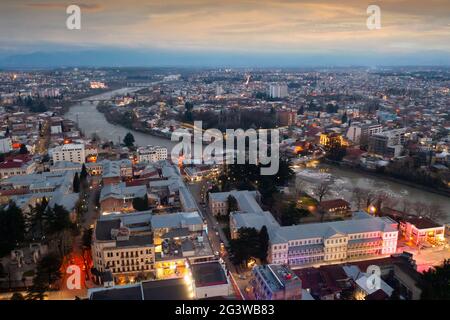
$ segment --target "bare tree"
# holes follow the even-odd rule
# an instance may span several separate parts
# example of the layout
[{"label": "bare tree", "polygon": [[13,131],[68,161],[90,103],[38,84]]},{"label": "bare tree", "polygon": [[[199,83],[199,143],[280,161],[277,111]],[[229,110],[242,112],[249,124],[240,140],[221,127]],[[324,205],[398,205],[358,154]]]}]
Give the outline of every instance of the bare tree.
[{"label": "bare tree", "polygon": [[440,204],[436,203],[432,203],[430,204],[429,204],[426,211],[425,216],[432,220],[438,220],[444,217],[445,216],[445,212]]},{"label": "bare tree", "polygon": [[331,188],[331,182],[327,181],[324,181],[317,185],[315,189],[315,194],[316,192],[318,199],[319,197],[319,202],[322,202],[323,197],[327,195],[330,192]]},{"label": "bare tree", "polygon": [[402,202],[402,212],[403,210],[404,214],[409,215],[413,207],[413,206],[412,202],[407,199],[403,199]]},{"label": "bare tree", "polygon": [[387,204],[391,199],[390,195],[387,192],[383,191],[378,191],[375,196],[375,205],[378,213],[379,215],[383,207],[383,204]]},{"label": "bare tree", "polygon": [[412,211],[414,211],[415,215],[420,216],[422,216],[426,214],[428,210],[428,205],[420,201],[416,201],[412,207]]},{"label": "bare tree", "polygon": [[356,188],[353,188],[353,192],[352,196],[353,200],[356,205],[358,210],[362,209],[361,208],[361,204],[363,200],[364,196],[364,193],[362,189],[358,187],[354,187]]},{"label": "bare tree", "polygon": [[362,191],[362,198],[364,202],[365,208],[363,209],[367,210],[371,204],[373,204],[376,198],[376,192],[366,189],[361,189]]}]

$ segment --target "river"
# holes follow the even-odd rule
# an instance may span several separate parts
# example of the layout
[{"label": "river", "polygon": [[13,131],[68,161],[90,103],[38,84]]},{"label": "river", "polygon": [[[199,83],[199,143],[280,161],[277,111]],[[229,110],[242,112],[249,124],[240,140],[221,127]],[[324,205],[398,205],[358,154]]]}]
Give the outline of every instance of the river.
[{"label": "river", "polygon": [[[350,201],[352,194],[352,188],[357,187],[374,190],[383,190],[388,193],[393,197],[397,199],[397,208],[400,209],[402,199],[407,199],[412,202],[435,203],[439,203],[447,215],[441,220],[445,223],[450,223],[450,198],[448,197],[398,183],[374,176],[355,171],[325,165],[321,164],[316,170],[326,171],[333,175],[335,187],[332,193],[329,197],[341,197]],[[97,102],[83,101],[72,106],[65,117],[74,121],[78,121],[79,127],[87,137],[96,132],[100,138],[116,142],[122,141],[127,132],[131,132],[135,138],[136,144],[140,146],[153,145],[158,145],[167,147],[169,152],[176,143],[166,139],[127,129],[121,126],[108,123],[103,114],[96,110]],[[140,88],[124,88],[117,90],[108,92],[86,99],[104,98],[108,99],[115,95],[130,93]],[[311,190],[314,186],[310,185],[305,186]]]},{"label": "river", "polygon": [[112,124],[107,121],[103,114],[96,109],[98,102],[90,102],[89,99],[108,99],[116,95],[121,95],[139,90],[141,88],[123,88],[84,99],[84,101],[74,104],[65,115],[66,118],[76,122],[84,134],[89,138],[94,132],[101,138],[116,143],[120,141],[121,142],[127,133],[130,132],[134,135],[136,145],[140,146],[157,145],[167,147],[169,151],[176,143],[164,138],[158,137],[128,129],[121,126]]},{"label": "river", "polygon": [[[384,179],[380,177],[372,175],[366,175],[362,172],[349,169],[332,166],[324,164],[320,164],[316,169],[308,169],[315,171],[329,173],[333,179],[333,186],[332,190],[326,199],[341,198],[351,201],[353,188],[358,187],[364,189],[385,191],[393,199],[390,205],[396,209],[401,210],[403,205],[402,202],[405,199],[412,203],[417,202],[421,202],[427,204],[438,203],[445,212],[445,216],[439,220],[443,223],[450,223],[450,199],[449,197],[392,181]],[[309,182],[303,182],[302,185],[308,193],[314,192],[314,189],[317,183]]]}]

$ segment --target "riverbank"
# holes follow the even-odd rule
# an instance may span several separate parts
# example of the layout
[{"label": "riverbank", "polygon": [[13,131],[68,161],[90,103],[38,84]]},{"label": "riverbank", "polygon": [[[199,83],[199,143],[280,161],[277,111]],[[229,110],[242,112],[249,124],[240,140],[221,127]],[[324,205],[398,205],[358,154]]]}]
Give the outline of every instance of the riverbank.
[{"label": "riverbank", "polygon": [[166,139],[171,140],[171,133],[165,133],[158,130],[147,128],[134,127],[131,119],[124,118],[122,114],[112,111],[110,106],[98,104],[96,108],[98,112],[102,113],[107,121],[112,124],[121,126],[127,129],[137,131],[142,133],[151,135],[157,137]]},{"label": "riverbank", "polygon": [[89,99],[103,99],[107,100],[117,95],[124,95],[140,89],[141,88],[121,88],[117,90],[110,90],[99,95],[88,97],[84,99],[86,101],[78,101],[72,104],[67,113],[64,114],[64,117],[77,123],[80,130],[88,137],[95,133],[97,135],[103,140],[107,141],[111,141],[115,143],[121,143],[125,135],[129,132],[133,134],[137,146],[158,145],[166,147],[170,151],[176,143],[171,141],[170,138],[163,137],[156,134],[152,134],[141,132],[108,122],[105,113],[101,113],[96,109],[98,101],[89,102]]},{"label": "riverbank", "polygon": [[338,162],[330,161],[324,161],[327,165],[336,167],[343,171],[356,172],[362,175],[372,176],[384,180],[396,183],[403,185],[420,190],[436,194],[443,196],[450,197],[450,189],[449,191],[433,188],[419,184],[409,181],[393,177],[386,174],[381,173],[364,169],[360,167],[353,166],[349,166]]}]

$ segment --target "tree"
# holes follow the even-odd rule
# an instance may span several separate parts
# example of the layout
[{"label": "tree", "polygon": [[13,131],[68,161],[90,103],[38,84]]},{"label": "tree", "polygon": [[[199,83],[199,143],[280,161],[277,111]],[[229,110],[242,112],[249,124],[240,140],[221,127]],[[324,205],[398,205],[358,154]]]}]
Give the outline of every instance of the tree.
[{"label": "tree", "polygon": [[379,215],[383,207],[383,204],[389,203],[391,198],[388,193],[380,190],[377,193],[375,196],[375,206],[378,213]]},{"label": "tree", "polygon": [[309,212],[309,211],[305,209],[301,209],[296,207],[296,202],[292,201],[291,201],[283,207],[281,215],[281,224],[284,226],[296,225],[300,223],[302,217],[308,216]]},{"label": "tree", "polygon": [[0,210],[0,256],[3,256],[16,247],[17,243],[24,240],[25,228],[25,220],[22,211],[14,202],[10,202],[5,209]]},{"label": "tree", "polygon": [[348,121],[348,117],[346,112],[345,112],[342,117],[341,120],[342,124],[344,124]]},{"label": "tree", "polygon": [[25,300],[25,297],[19,292],[14,293],[11,297],[10,300],[17,300],[15,301],[21,300]]},{"label": "tree", "polygon": [[70,215],[68,211],[64,207],[60,205],[56,205],[52,208],[47,208],[48,226],[48,230],[50,234],[55,235],[65,230],[72,229],[74,228],[74,223],[70,219]]},{"label": "tree", "polygon": [[252,257],[258,257],[260,252],[260,243],[259,232],[254,228],[240,228],[238,231],[238,238],[230,240],[230,246],[229,250],[231,254],[231,259],[234,264],[237,265],[245,263]]},{"label": "tree", "polygon": [[326,158],[331,160],[334,161],[340,161],[345,157],[346,153],[346,147],[342,145],[341,145],[340,141],[337,141],[337,139],[331,139],[331,141],[326,147]]},{"label": "tree", "polygon": [[28,300],[43,300],[47,296],[46,293],[51,285],[62,277],[60,270],[62,262],[60,258],[52,253],[44,257],[38,263],[36,270],[36,274],[33,280],[33,284],[28,290],[26,298]]},{"label": "tree", "polygon": [[84,163],[83,163],[81,171],[79,177],[81,186],[84,188],[86,188],[88,183],[87,179],[89,175],[86,167]]},{"label": "tree", "polygon": [[134,209],[138,211],[144,211],[149,210],[148,198],[147,194],[143,197],[137,197],[133,198],[132,203]]},{"label": "tree", "polygon": [[83,230],[82,243],[83,248],[89,249],[91,248],[93,232],[93,228],[87,228]]},{"label": "tree", "polygon": [[432,220],[438,220],[444,217],[445,217],[446,214],[442,207],[439,203],[430,203],[427,208],[426,214],[426,218],[427,217]]},{"label": "tree", "polygon": [[361,205],[363,201],[363,197],[364,193],[362,189],[358,187],[354,187],[352,193],[352,198],[354,202],[355,202],[357,206],[357,210],[361,210]]},{"label": "tree", "polygon": [[28,150],[25,144],[21,144],[20,147],[19,153],[22,154],[28,154]]},{"label": "tree", "polygon": [[324,181],[315,187],[315,192],[317,195],[319,202],[322,202],[323,197],[324,197],[329,194],[329,193],[331,190],[331,182],[325,181]]},{"label": "tree", "polygon": [[269,235],[267,229],[268,228],[264,225],[261,229],[259,233],[259,253],[258,258],[262,261],[260,262],[264,263],[267,261],[267,256],[269,245]]},{"label": "tree", "polygon": [[125,135],[125,136],[123,140],[123,141],[125,145],[125,146],[129,147],[133,147],[134,145],[135,140],[133,134],[129,132]]},{"label": "tree", "polygon": [[79,193],[80,191],[80,179],[78,173],[79,172],[76,172],[73,179],[73,192],[75,193]]},{"label": "tree", "polygon": [[61,274],[60,270],[62,262],[60,258],[55,254],[51,254],[43,257],[39,262],[37,266],[35,280],[41,281],[46,284],[50,285],[61,278]]},{"label": "tree", "polygon": [[416,216],[422,216],[426,214],[428,207],[426,203],[420,201],[416,201],[413,205],[413,210]]},{"label": "tree", "polygon": [[46,231],[46,220],[47,222],[46,210],[48,205],[48,201],[46,197],[43,197],[40,203],[38,203],[33,207],[31,208],[30,213],[31,215],[30,220],[30,224],[31,230],[33,237],[41,238],[45,235]]},{"label": "tree", "polygon": [[438,266],[430,269],[424,272],[422,276],[422,294],[421,299],[428,300],[450,300],[450,258],[444,261],[443,266]]},{"label": "tree", "polygon": [[230,195],[229,195],[227,199],[228,209],[228,216],[231,212],[238,211],[238,206],[237,201],[234,196]]}]

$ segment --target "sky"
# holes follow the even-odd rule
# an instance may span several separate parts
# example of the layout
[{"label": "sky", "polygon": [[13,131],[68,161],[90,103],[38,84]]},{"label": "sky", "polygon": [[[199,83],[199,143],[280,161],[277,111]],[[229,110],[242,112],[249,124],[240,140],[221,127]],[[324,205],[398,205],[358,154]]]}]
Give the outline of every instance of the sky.
[{"label": "sky", "polygon": [[[38,52],[73,52],[95,50],[139,53],[154,52],[171,53],[175,62],[176,55],[202,58],[212,55],[219,57],[245,57],[249,61],[254,57],[274,62],[295,57],[321,57],[329,63],[344,61],[368,62],[372,60],[389,62],[450,64],[450,0],[444,0],[278,0],[165,0],[161,1],[145,0],[82,0],[78,2],[53,0],[0,0],[0,57]],[[81,7],[81,30],[67,30],[66,25],[66,7],[72,3]],[[369,30],[366,25],[368,5],[379,5],[381,12],[381,30]]]}]

